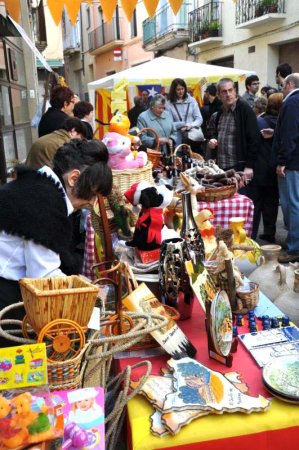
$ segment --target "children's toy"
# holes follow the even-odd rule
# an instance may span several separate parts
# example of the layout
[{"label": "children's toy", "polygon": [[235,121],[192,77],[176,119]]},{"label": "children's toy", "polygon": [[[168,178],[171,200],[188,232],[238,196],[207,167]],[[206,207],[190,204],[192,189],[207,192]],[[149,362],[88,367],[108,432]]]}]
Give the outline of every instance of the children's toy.
[{"label": "children's toy", "polygon": [[[0,448],[6,448],[10,449],[25,448],[30,444],[49,440],[55,438],[57,429],[54,423],[54,418],[52,404],[50,400],[49,393],[44,388],[38,395],[34,395],[27,391],[25,392],[20,389],[13,391],[5,391],[0,397]],[[16,391],[19,395],[14,395]]]},{"label": "children's toy", "polygon": [[142,181],[131,186],[129,190],[125,192],[125,196],[132,205],[136,206],[139,204],[143,207],[138,218],[133,236],[133,240],[125,243],[129,246],[136,247],[140,250],[153,250],[159,248],[163,239],[162,230],[164,226],[163,209],[170,204],[173,196],[173,192],[170,186],[163,185],[156,187],[152,186],[148,181]]},{"label": "children's toy", "polygon": [[64,433],[65,441],[62,447],[62,450],[67,450],[73,448],[81,448],[85,447],[88,443],[88,433],[77,425],[72,422],[66,425]]},{"label": "children's toy", "polygon": [[109,159],[108,163],[111,168],[115,170],[119,170],[135,168],[141,168],[145,166],[147,162],[147,154],[141,151],[137,152],[136,159],[133,159],[133,155],[131,151],[131,141],[129,137],[120,134],[115,132],[108,132],[103,136],[103,141],[107,147],[109,154]]},{"label": "children's toy", "polygon": [[114,132],[127,137],[130,139],[131,143],[138,143],[140,140],[138,136],[134,136],[128,133],[130,128],[130,122],[129,118],[125,115],[120,113],[116,113],[112,118],[110,121],[109,128],[109,132]]}]

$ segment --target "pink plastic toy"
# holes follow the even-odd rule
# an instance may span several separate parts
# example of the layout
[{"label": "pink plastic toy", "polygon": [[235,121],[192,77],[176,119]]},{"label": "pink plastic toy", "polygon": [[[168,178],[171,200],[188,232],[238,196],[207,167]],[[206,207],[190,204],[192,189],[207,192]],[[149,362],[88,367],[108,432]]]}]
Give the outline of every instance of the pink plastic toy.
[{"label": "pink plastic toy", "polygon": [[88,433],[80,427],[74,423],[72,421],[71,423],[67,424],[64,431],[64,435],[65,441],[62,446],[62,450],[80,449],[84,447],[88,444]]}]

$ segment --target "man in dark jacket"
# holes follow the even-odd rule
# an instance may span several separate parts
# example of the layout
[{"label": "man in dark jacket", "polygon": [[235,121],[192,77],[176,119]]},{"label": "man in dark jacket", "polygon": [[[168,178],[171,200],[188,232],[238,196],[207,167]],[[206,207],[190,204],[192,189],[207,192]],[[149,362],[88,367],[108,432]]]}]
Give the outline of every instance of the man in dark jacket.
[{"label": "man in dark jacket", "polygon": [[38,128],[38,132],[39,138],[47,134],[51,133],[56,130],[61,129],[62,125],[69,116],[73,116],[73,112],[75,101],[75,95],[73,91],[67,87],[63,86],[56,86],[51,90],[50,101],[51,106],[45,113],[41,118]]},{"label": "man in dark jacket", "polygon": [[278,176],[279,191],[281,204],[288,227],[287,246],[287,253],[279,257],[278,262],[283,263],[295,262],[299,261],[299,157],[299,73],[294,73],[287,76],[283,82],[282,88],[284,97],[283,105],[280,112],[274,137],[273,150],[273,154],[276,158],[276,172]]},{"label": "man in dark jacket", "polygon": [[232,168],[236,170],[243,170],[247,182],[250,182],[253,176],[253,170],[259,146],[260,139],[256,116],[252,109],[247,103],[242,100],[237,98],[237,95],[233,80],[226,78],[222,78],[218,83],[217,87],[218,95],[223,104],[222,110],[216,114],[215,133],[213,138],[208,143],[210,149],[217,149],[217,161],[220,167],[226,170]]},{"label": "man in dark jacket", "polygon": [[137,125],[137,121],[138,117],[141,113],[145,111],[145,109],[142,102],[142,97],[140,96],[135,96],[134,99],[134,107],[130,109],[128,113],[128,117],[130,121],[130,128],[136,127]]}]

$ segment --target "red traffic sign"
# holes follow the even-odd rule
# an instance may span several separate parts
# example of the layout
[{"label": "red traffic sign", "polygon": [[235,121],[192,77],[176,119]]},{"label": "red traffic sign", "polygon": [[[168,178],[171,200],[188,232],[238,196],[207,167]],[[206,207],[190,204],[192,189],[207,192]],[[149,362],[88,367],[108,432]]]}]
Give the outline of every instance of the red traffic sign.
[{"label": "red traffic sign", "polygon": [[114,57],[114,61],[118,61],[122,60],[122,49],[120,48],[115,48],[113,52]]}]

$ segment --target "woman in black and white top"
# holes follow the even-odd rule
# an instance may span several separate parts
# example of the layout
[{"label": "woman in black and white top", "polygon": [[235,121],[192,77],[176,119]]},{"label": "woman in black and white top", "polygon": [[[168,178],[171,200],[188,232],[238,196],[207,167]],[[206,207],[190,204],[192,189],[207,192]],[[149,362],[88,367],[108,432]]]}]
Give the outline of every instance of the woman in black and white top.
[{"label": "woman in black and white top", "polygon": [[203,121],[197,102],[187,91],[187,86],[184,80],[179,78],[177,78],[172,81],[169,92],[169,100],[166,105],[166,109],[172,116],[177,133],[177,137],[176,144],[187,143],[191,146],[194,151],[200,151],[200,143],[191,141],[187,137],[187,132],[193,128],[199,128]]}]

